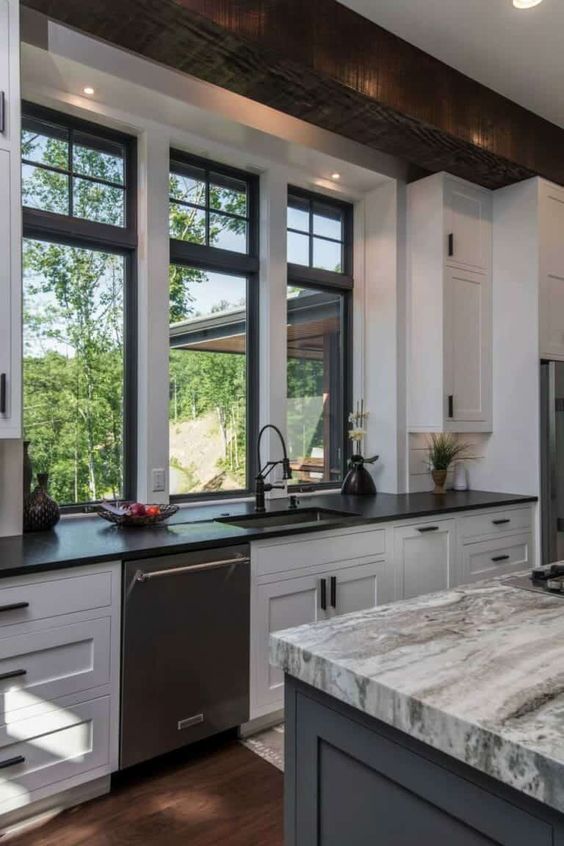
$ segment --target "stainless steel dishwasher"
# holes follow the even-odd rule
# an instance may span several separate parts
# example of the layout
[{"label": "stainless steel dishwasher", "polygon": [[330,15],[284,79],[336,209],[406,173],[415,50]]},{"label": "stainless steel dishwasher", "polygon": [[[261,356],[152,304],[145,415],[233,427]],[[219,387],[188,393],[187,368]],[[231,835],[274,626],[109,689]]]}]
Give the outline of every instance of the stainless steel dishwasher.
[{"label": "stainless steel dishwasher", "polygon": [[128,767],[248,721],[249,701],[250,564],[248,545],[192,553],[169,555],[128,562],[124,569],[121,737],[121,768]]}]

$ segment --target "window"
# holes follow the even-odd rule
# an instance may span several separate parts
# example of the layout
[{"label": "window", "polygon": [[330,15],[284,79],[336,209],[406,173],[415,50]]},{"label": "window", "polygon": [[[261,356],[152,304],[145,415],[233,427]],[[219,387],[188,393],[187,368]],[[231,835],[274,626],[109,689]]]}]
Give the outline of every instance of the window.
[{"label": "window", "polygon": [[133,278],[133,263],[136,234],[134,206],[134,140],[35,106],[24,104],[22,127],[23,171],[23,242],[24,430],[36,471],[49,472],[51,493],[62,505],[73,505],[133,495],[134,471],[133,409],[135,352],[132,328],[135,324]]},{"label": "window", "polygon": [[170,446],[170,490],[172,496],[185,498],[223,495],[249,490],[254,467],[257,420],[257,358],[254,352],[257,327],[258,265],[257,232],[257,182],[252,176],[174,152],[171,156],[170,199],[171,266],[170,271],[170,377],[169,426]]},{"label": "window", "polygon": [[351,269],[352,207],[291,189],[288,202],[287,395],[287,433],[294,485],[336,485],[343,479],[348,449],[346,435],[348,410],[350,406],[351,366],[349,321],[352,283]]}]

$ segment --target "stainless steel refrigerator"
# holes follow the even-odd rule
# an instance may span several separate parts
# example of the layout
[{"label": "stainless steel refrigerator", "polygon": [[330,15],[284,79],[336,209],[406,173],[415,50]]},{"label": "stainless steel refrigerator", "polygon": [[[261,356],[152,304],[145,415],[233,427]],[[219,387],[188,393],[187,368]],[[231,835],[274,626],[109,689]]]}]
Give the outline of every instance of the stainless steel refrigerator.
[{"label": "stainless steel refrigerator", "polygon": [[541,362],[541,506],[542,560],[543,564],[564,560],[564,362],[545,361]]}]

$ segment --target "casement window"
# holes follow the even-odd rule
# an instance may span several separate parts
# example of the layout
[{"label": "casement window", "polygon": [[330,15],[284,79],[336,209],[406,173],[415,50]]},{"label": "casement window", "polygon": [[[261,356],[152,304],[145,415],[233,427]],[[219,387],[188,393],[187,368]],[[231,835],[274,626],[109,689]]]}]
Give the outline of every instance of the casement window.
[{"label": "casement window", "polygon": [[293,485],[298,487],[311,485],[334,487],[344,476],[349,451],[347,441],[347,419],[351,404],[351,333],[350,328],[352,285],[352,206],[291,187],[288,198],[287,393],[287,424],[288,446],[294,478]]},{"label": "casement window", "polygon": [[104,498],[127,498],[135,494],[135,252],[137,244],[135,138],[24,102],[22,124],[23,284],[23,366],[24,430],[35,470],[49,473],[51,494],[64,506],[93,503]]},{"label": "casement window", "polygon": [[172,497],[185,499],[235,495],[250,491],[255,472],[255,457],[258,411],[258,179],[252,175],[173,151],[171,155],[169,211],[170,250],[170,390],[169,394],[170,490]]}]

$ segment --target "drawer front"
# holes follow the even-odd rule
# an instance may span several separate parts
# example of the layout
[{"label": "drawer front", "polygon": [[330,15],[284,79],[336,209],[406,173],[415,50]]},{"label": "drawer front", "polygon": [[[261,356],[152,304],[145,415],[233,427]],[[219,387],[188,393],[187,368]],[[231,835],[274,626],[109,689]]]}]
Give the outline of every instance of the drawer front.
[{"label": "drawer front", "polygon": [[530,530],[532,525],[532,514],[530,506],[516,509],[506,509],[484,513],[480,512],[459,518],[459,536],[463,539],[491,536]]},{"label": "drawer front", "polygon": [[42,710],[48,710],[47,704],[51,701],[70,694],[110,683],[110,643],[111,619],[107,617],[15,637],[0,638],[0,725],[22,719],[39,710],[38,705],[43,705]]},{"label": "drawer front", "polygon": [[462,545],[462,571],[461,576],[462,584],[467,584],[489,578],[532,568],[532,536],[530,532],[509,537]]},{"label": "drawer front", "polygon": [[110,606],[112,599],[112,572],[103,571],[99,573],[61,578],[53,578],[30,583],[23,580],[21,584],[10,587],[0,588],[0,635],[3,627],[86,610],[90,610]]},{"label": "drawer front", "polygon": [[110,705],[109,697],[102,697],[92,701],[58,709],[34,718],[15,722],[0,730],[0,814],[25,806],[33,800],[33,792],[89,771],[107,766],[109,771],[109,753]]},{"label": "drawer front", "polygon": [[383,555],[386,549],[386,533],[384,529],[355,532],[345,532],[317,535],[301,535],[291,540],[275,543],[251,544],[251,553],[257,576],[273,573],[291,571],[334,562],[350,561],[359,558]]}]

